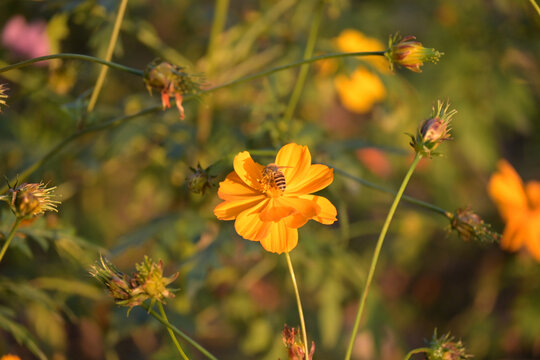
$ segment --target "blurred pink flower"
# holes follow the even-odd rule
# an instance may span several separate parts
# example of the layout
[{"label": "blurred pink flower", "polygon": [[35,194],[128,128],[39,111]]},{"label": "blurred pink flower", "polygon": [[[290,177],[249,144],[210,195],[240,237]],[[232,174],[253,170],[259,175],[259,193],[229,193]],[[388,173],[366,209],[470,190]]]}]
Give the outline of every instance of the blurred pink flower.
[{"label": "blurred pink flower", "polygon": [[8,20],[2,31],[2,44],[18,57],[27,58],[33,58],[48,55],[50,50],[50,44],[46,29],[47,23],[41,20],[27,23],[24,17],[20,15],[17,15]]}]

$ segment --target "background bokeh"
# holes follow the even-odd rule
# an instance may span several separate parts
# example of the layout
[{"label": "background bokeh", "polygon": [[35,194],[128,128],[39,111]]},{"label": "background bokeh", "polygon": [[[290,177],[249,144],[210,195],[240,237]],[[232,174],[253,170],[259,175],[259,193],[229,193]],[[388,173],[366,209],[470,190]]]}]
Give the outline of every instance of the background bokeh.
[{"label": "background bokeh", "polygon": [[[135,118],[113,128],[79,137],[32,175],[29,180],[56,186],[61,204],[58,214],[49,214],[22,228],[0,266],[0,354],[11,352],[32,360],[32,347],[39,347],[50,359],[172,359],[176,354],[164,329],[141,308],[126,315],[87,272],[102,252],[128,274],[145,254],[165,263],[165,275],[179,271],[176,298],[166,303],[170,320],[222,359],[286,359],[280,335],[284,324],[298,326],[298,315],[284,257],[265,252],[259,244],[240,239],[231,222],[219,222],[212,213],[218,200],[215,186],[203,195],[189,193],[185,182],[194,166],[209,167],[216,184],[231,170],[232,156],[245,149],[277,149],[289,141],[309,145],[314,160],[395,190],[412,159],[408,136],[429,113],[436,99],[448,99],[459,112],[453,123],[453,141],[439,147],[444,156],[422,161],[405,193],[450,211],[469,205],[499,232],[504,226],[485,188],[499,158],[507,158],[525,180],[540,179],[540,16],[527,1],[501,0],[323,1],[322,18],[314,54],[342,51],[362,51],[354,41],[341,44],[338,39],[347,28],[361,33],[369,44],[385,48],[390,33],[414,34],[424,45],[445,52],[438,64],[426,64],[421,74],[400,70],[394,73],[366,58],[345,58],[313,64],[292,121],[282,119],[298,74],[298,68],[227,88],[185,103],[186,121],[180,121],[176,109]],[[540,265],[525,252],[505,253],[496,244],[467,243],[447,231],[448,221],[440,215],[404,202],[399,206],[384,247],[353,357],[357,359],[401,359],[411,348],[423,346],[435,330],[461,338],[476,359],[540,359]],[[245,75],[301,59],[319,0],[230,1],[224,31],[209,45],[215,1],[130,0],[113,61],[140,69],[159,56],[205,77],[206,86],[218,85]],[[316,342],[316,359],[343,358],[372,252],[392,197],[337,174],[333,184],[322,192],[338,207],[338,222],[331,227],[312,222],[301,229],[299,245],[291,254],[297,273],[310,338]],[[7,84],[9,97],[0,114],[0,175],[12,178],[76,130],[100,67],[90,62],[58,60],[0,74],[0,82]],[[0,66],[49,53],[78,53],[104,57],[119,1],[107,0],[58,0],[36,1],[2,0],[0,4]],[[160,104],[159,93],[151,97],[138,76],[110,69],[89,126]],[[0,230],[6,235],[14,216],[2,206]],[[185,345],[191,359],[202,359],[201,354]],[[261,164],[271,162],[273,157],[256,157]],[[348,84],[360,68],[357,82]]]}]

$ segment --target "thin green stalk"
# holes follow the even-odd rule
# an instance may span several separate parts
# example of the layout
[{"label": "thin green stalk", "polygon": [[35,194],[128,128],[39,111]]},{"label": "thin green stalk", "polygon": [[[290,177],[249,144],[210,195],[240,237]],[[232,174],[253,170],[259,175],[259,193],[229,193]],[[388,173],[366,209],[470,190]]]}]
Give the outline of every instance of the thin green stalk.
[{"label": "thin green stalk", "polygon": [[215,13],[211,29],[209,42],[208,49],[208,53],[212,54],[217,44],[218,36],[222,33],[225,26],[229,4],[229,0],[216,0]]},{"label": "thin green stalk", "polygon": [[419,348],[412,350],[408,353],[404,359],[405,360],[409,360],[412,356],[412,355],[420,353],[427,353],[431,351],[431,349],[429,348],[423,347],[425,348]]},{"label": "thin green stalk", "polygon": [[[178,351],[181,355],[184,360],[189,360],[187,356],[180,345],[173,331],[170,327],[167,326],[167,330],[170,336]],[[163,319],[170,325],[162,304],[160,301],[157,302],[159,310]]]},{"label": "thin green stalk", "polygon": [[17,217],[14,222],[13,224],[6,240],[0,251],[0,262],[1,262],[13,238],[16,231],[22,220],[23,219],[21,219]]},{"label": "thin green stalk", "polygon": [[306,360],[309,360],[309,355],[307,337],[307,333],[305,324],[303,311],[297,284],[294,271],[290,257],[289,253],[287,252],[285,253],[286,257],[289,271],[293,285],[295,293],[297,304],[303,337],[305,357]]},{"label": "thin green stalk", "polygon": [[35,58],[27,60],[1,68],[0,69],[0,73],[6,72],[12,70],[19,68],[25,67],[38,62],[45,61],[53,59],[67,59],[80,60],[87,61],[104,65],[108,66],[108,67],[123,71],[139,76],[143,77],[143,71],[129,67],[116,63],[108,61],[91,56],[87,55],[67,53],[62,53],[58,54],[54,54]]},{"label": "thin green stalk", "polygon": [[530,0],[530,2],[532,5],[536,10],[539,15],[540,15],[540,8],[538,4],[537,4],[535,0]]},{"label": "thin green stalk", "polygon": [[391,206],[388,214],[380,234],[375,248],[370,267],[361,298],[352,333],[350,338],[345,360],[349,360],[351,356],[353,347],[355,342],[360,322],[366,302],[367,297],[373,277],[383,243],[390,224],[398,204],[409,181],[415,168],[422,157],[422,154],[417,153],[408,171],[405,176],[399,189]]},{"label": "thin green stalk", "polygon": [[[304,63],[300,68],[296,83],[294,88],[284,115],[283,120],[290,130],[290,122],[301,95],[307,76],[309,69],[309,65]],[[307,42],[303,58],[305,60],[312,57],[323,13],[323,3],[319,1],[314,17],[311,23]]]},{"label": "thin green stalk", "polygon": [[193,346],[203,354],[210,360],[219,360],[210,353],[203,347],[183,332],[173,325],[171,324],[158,314],[147,305],[143,304],[142,306],[147,310],[150,315],[151,315],[157,320],[171,330],[177,335],[181,337]]},{"label": "thin green stalk", "polygon": [[339,53],[332,53],[318,56],[308,59],[298,61],[293,63],[287,64],[280,66],[254,74],[245,76],[239,79],[228,82],[224,84],[218,85],[214,87],[209,88],[201,92],[201,94],[213,92],[220,89],[225,88],[267,76],[277,72],[300,66],[306,64],[308,64],[322,60],[334,58],[348,57],[353,56],[384,56],[386,51],[373,51],[369,52],[361,52]]},{"label": "thin green stalk", "polygon": [[[125,12],[127,6],[128,0],[122,0],[116,18],[110,40],[108,46],[105,59],[107,61],[111,60],[118,36]],[[87,111],[89,114],[94,108],[98,97],[104,82],[106,75],[108,71],[108,67],[102,67],[95,86],[88,104]],[[82,117],[80,127],[83,128],[86,117]]]}]

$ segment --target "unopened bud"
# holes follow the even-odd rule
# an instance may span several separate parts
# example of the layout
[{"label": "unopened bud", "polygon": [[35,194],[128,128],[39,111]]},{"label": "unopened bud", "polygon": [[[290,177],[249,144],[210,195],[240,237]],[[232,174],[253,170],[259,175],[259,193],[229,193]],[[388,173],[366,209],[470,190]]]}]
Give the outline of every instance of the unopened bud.
[{"label": "unopened bud", "polygon": [[465,360],[474,357],[466,353],[466,349],[461,341],[455,341],[453,337],[451,337],[449,333],[439,338],[437,336],[436,331],[430,344],[430,350],[428,353],[428,360]]},{"label": "unopened bud", "polygon": [[[289,327],[286,323],[282,332],[282,339],[284,344],[287,348],[288,352],[288,360],[306,360],[304,344],[300,337],[300,332],[298,328]],[[309,360],[313,359],[313,355],[315,350],[315,344],[313,341],[308,358]]]},{"label": "unopened bud", "polygon": [[457,209],[454,214],[450,214],[450,226],[452,230],[456,230],[460,238],[466,241],[473,241],[488,242],[492,243],[496,242],[500,242],[501,235],[491,230],[491,226],[487,224],[475,213],[468,207]]},{"label": "unopened bud", "polygon": [[435,154],[433,151],[438,145],[444,141],[451,139],[450,129],[450,122],[457,111],[453,109],[449,110],[450,103],[445,104],[439,100],[436,109],[434,106],[431,117],[424,121],[415,136],[410,135],[411,139],[410,145],[414,148],[417,153],[422,153],[422,155],[430,157]]},{"label": "unopened bud", "polygon": [[436,63],[444,53],[438,51],[434,49],[426,48],[418,41],[416,41],[416,36],[407,36],[403,38],[397,33],[395,35],[391,35],[389,41],[389,48],[386,52],[385,55],[389,61],[392,71],[396,65],[404,67],[415,72],[421,72],[421,66],[426,62],[431,62]]},{"label": "unopened bud", "polygon": [[204,169],[198,164],[196,168],[189,167],[193,173],[187,177],[187,184],[188,188],[192,193],[199,194],[204,194],[209,189],[213,186],[213,179],[216,177],[209,174],[209,168]]}]

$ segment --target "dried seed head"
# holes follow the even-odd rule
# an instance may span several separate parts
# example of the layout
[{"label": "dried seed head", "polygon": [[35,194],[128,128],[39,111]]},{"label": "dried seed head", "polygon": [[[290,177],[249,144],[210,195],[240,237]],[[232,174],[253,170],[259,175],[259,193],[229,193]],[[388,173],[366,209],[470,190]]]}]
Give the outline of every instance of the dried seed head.
[{"label": "dried seed head", "polygon": [[61,203],[53,199],[52,191],[57,187],[46,188],[46,185],[42,183],[26,183],[9,190],[9,196],[4,199],[9,199],[11,209],[18,218],[25,219],[40,215],[47,211],[52,211],[57,212],[56,206]]},{"label": "dried seed head", "polygon": [[154,59],[147,67],[144,72],[144,81],[148,90],[151,93],[152,88],[158,89],[161,93],[162,103],[163,109],[170,108],[170,97],[175,96],[176,105],[179,111],[181,119],[184,119],[184,110],[182,104],[183,96],[187,94],[192,94],[196,95],[200,90],[202,80],[200,76],[187,73],[184,68],[170,63],[160,59]]},{"label": "dried seed head", "polygon": [[[290,327],[286,323],[282,332],[282,339],[284,343],[288,350],[288,360],[304,360],[305,358],[304,343],[302,342],[299,329]],[[315,344],[313,341],[308,358],[310,360],[312,360],[315,349]]]},{"label": "dried seed head", "polygon": [[426,62],[431,62],[436,63],[444,53],[438,51],[432,48],[425,48],[420,42],[416,40],[415,36],[407,36],[403,38],[397,33],[390,36],[389,43],[389,48],[386,52],[385,55],[389,61],[392,71],[396,65],[404,67],[415,72],[421,72],[421,66]]},{"label": "dried seed head", "polygon": [[433,151],[438,145],[444,141],[451,139],[450,129],[450,122],[457,111],[453,109],[449,111],[450,103],[445,104],[439,100],[436,107],[433,108],[431,117],[424,121],[417,132],[416,136],[410,135],[411,139],[410,145],[414,148],[417,153],[422,153],[422,155],[430,157],[435,154]]},{"label": "dried seed head", "polygon": [[454,213],[449,216],[451,230],[456,230],[460,238],[466,241],[474,241],[496,243],[500,242],[501,235],[491,230],[491,226],[487,224],[475,213],[469,207],[457,209]]}]

